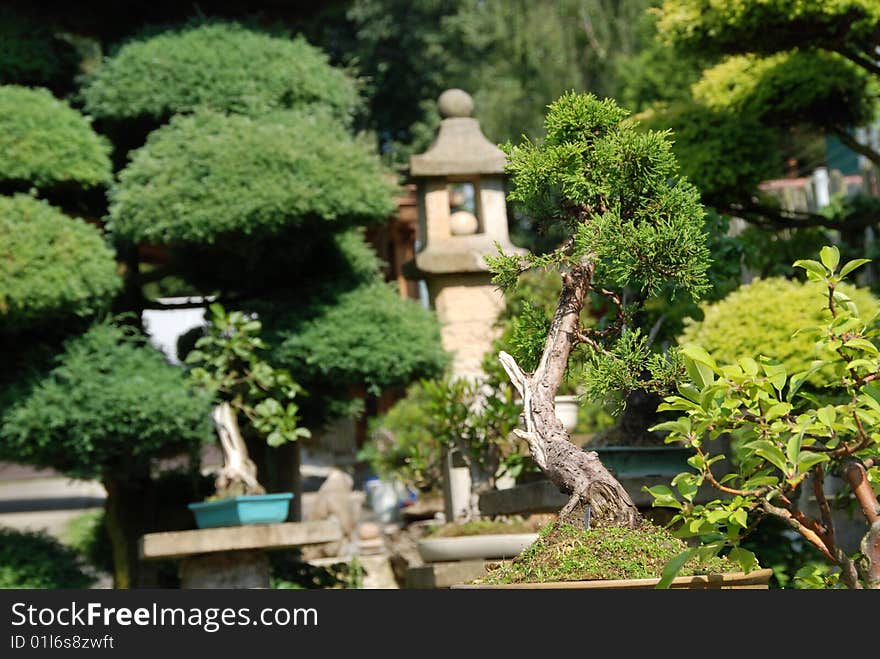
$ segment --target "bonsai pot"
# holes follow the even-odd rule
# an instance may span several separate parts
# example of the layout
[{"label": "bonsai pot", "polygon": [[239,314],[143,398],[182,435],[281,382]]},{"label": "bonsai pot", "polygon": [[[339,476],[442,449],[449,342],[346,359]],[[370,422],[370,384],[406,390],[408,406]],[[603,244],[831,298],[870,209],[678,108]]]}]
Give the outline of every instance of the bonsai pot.
[{"label": "bonsai pot", "polygon": [[442,562],[481,559],[506,559],[515,557],[538,539],[538,533],[516,533],[514,534],[489,534],[467,535],[451,537],[426,538],[418,541],[418,550],[421,557],[425,562]]},{"label": "bonsai pot", "polygon": [[[772,569],[758,569],[748,573],[736,572],[676,577],[669,587],[674,589],[768,589],[769,580],[773,573]],[[574,581],[561,581],[537,583],[481,584],[455,584],[450,588],[459,589],[654,589],[660,580],[659,578]]]},{"label": "bonsai pot", "polygon": [[242,495],[200,503],[192,503],[187,506],[193,512],[198,528],[207,528],[256,524],[283,523],[288,517],[290,502],[294,495],[290,493],[276,493],[259,495]]},{"label": "bonsai pot", "polygon": [[554,402],[556,415],[563,424],[565,428],[568,432],[572,432],[577,425],[578,417],[578,401],[577,396],[571,395],[560,395],[555,397]]}]

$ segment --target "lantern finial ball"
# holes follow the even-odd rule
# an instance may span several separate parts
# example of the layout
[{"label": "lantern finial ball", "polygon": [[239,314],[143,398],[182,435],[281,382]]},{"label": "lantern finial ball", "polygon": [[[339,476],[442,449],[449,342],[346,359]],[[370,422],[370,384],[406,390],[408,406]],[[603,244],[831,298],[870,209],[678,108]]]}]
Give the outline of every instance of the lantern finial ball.
[{"label": "lantern finial ball", "polygon": [[451,118],[470,117],[473,111],[474,106],[472,97],[464,90],[453,88],[443,92],[438,99],[438,109],[440,114],[444,119]]}]

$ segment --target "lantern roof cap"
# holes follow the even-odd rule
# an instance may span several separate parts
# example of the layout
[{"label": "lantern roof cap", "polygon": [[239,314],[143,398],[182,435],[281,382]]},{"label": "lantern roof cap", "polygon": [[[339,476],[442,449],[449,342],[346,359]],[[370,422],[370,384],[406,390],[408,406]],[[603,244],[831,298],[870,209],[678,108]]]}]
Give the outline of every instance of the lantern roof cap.
[{"label": "lantern roof cap", "polygon": [[470,116],[473,110],[473,100],[468,93],[460,89],[448,89],[442,93],[438,99],[438,110],[443,118],[435,140],[425,153],[415,155],[410,158],[410,174],[414,177],[484,175],[488,174],[501,175],[507,162],[505,154],[482,133],[478,120]]}]

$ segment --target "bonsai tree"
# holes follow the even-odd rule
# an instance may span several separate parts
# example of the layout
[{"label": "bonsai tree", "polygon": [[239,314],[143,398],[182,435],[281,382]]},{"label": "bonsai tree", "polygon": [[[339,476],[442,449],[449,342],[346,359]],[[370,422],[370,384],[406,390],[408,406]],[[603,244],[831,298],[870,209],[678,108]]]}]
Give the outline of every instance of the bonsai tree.
[{"label": "bonsai tree", "polygon": [[[650,488],[657,505],[674,507],[680,536],[700,538],[701,546],[688,552],[716,553],[731,546],[743,562],[753,557],[738,545],[765,515],[781,519],[824,557],[835,570],[834,574],[800,574],[822,584],[840,582],[849,588],[880,588],[880,433],[876,430],[880,424],[880,351],[877,346],[876,304],[869,313],[848,294],[842,280],[868,261],[862,258],[841,265],[837,247],[824,247],[819,261],[803,260],[793,264],[805,270],[809,280],[820,285],[819,292],[812,285],[814,307],[826,310],[818,324],[807,322],[797,330],[818,346],[810,365],[794,372],[771,354],[744,355],[735,361],[719,362],[695,344],[683,347],[690,377],[660,408],[680,412],[681,417],[657,427],[669,432],[668,441],[681,441],[695,450],[689,464],[696,470],[678,475],[669,486]],[[823,483],[831,475],[843,479],[866,522],[867,531],[854,555],[846,550],[835,527],[834,504]],[[735,469],[726,475],[713,472],[713,467],[721,458],[718,438],[731,436]],[[714,487],[722,497],[699,505],[694,504],[694,493],[704,482]],[[804,488],[815,497],[815,512],[800,504],[799,494]],[[808,392],[805,386],[815,374],[821,375],[819,391]]]},{"label": "bonsai tree", "polygon": [[257,479],[257,469],[250,457],[240,429],[242,421],[270,446],[275,447],[311,435],[307,429],[299,425],[299,407],[293,399],[301,390],[286,370],[274,368],[257,353],[267,347],[259,336],[261,325],[258,320],[249,318],[240,312],[227,313],[220,304],[210,306],[211,318],[206,335],[196,341],[195,348],[186,358],[187,363],[194,365],[189,375],[196,386],[209,391],[220,400],[212,415],[224,457],[224,465],[215,478],[216,497],[257,494],[266,492]]},{"label": "bonsai tree", "polygon": [[[554,410],[554,398],[568,368],[573,348],[584,348],[584,386],[588,396],[599,398],[613,390],[644,389],[664,391],[682,370],[675,355],[652,354],[648,338],[632,327],[632,315],[649,296],[671,291],[697,296],[707,287],[708,254],[702,229],[703,211],[696,188],[678,175],[668,132],[640,131],[615,102],[584,94],[568,93],[548,107],[543,143],[526,141],[517,146],[506,145],[512,186],[509,198],[541,224],[563,229],[567,237],[559,248],[541,257],[500,254],[489,259],[496,283],[504,289],[516,286],[520,274],[533,268],[552,268],[560,271],[562,284],[556,309],[549,326],[537,327],[531,339],[542,348],[535,370],[527,372],[506,351],[498,355],[506,372],[522,398],[525,428],[513,431],[528,444],[531,456],[551,481],[571,497],[558,517],[558,523],[585,527],[585,507],[589,505],[593,526],[637,527],[643,519],[628,493],[603,465],[595,452],[584,452],[574,445]],[[580,312],[591,293],[607,298],[613,311],[602,323],[585,328],[580,321]],[[636,291],[631,304],[623,302],[623,287]]]}]

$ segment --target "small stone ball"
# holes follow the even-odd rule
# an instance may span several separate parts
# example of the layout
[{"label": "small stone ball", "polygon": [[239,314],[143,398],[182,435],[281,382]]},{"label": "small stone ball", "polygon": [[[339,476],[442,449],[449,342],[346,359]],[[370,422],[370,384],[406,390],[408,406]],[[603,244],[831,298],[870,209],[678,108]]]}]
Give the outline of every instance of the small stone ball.
[{"label": "small stone ball", "polygon": [[358,533],[361,540],[370,540],[378,538],[381,536],[381,529],[378,524],[371,522],[365,522],[360,525],[358,529]]},{"label": "small stone ball", "polygon": [[474,106],[472,97],[464,90],[453,88],[443,92],[438,99],[438,111],[443,118],[466,117],[470,117],[473,111]]},{"label": "small stone ball", "polygon": [[453,235],[468,235],[476,233],[478,226],[478,221],[474,214],[464,210],[454,212],[450,216],[450,230]]}]

